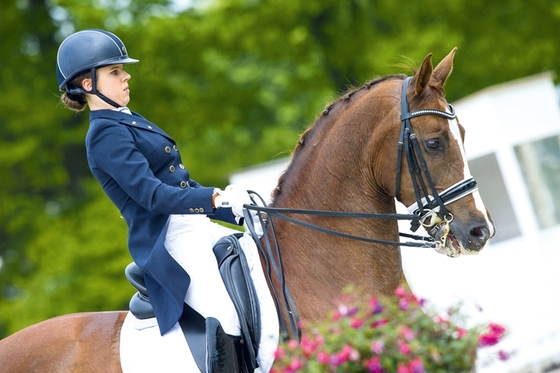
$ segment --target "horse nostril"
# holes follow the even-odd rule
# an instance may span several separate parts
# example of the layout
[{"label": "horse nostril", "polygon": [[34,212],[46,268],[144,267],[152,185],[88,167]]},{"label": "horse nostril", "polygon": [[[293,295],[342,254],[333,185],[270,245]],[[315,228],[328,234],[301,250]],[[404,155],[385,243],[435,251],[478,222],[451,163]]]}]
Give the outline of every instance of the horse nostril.
[{"label": "horse nostril", "polygon": [[469,233],[469,237],[472,242],[478,245],[482,245],[486,243],[486,242],[490,237],[490,232],[487,226],[479,226],[472,228]]}]

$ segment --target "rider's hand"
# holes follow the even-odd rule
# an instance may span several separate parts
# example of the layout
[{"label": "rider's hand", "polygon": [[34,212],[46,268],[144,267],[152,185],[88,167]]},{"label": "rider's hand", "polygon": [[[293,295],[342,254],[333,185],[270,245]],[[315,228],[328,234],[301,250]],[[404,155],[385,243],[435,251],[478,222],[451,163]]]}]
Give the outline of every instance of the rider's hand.
[{"label": "rider's hand", "polygon": [[251,202],[249,195],[246,190],[234,185],[230,185],[224,191],[216,189],[213,198],[215,208],[231,208],[233,213],[237,217],[243,217],[243,204],[250,204]]}]

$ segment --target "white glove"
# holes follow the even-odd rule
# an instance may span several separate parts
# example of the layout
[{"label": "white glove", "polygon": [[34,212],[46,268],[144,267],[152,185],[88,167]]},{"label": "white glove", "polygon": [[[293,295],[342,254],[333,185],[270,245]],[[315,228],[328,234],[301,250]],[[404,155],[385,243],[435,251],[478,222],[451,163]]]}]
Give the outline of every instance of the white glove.
[{"label": "white glove", "polygon": [[214,199],[215,207],[218,208],[231,208],[234,215],[239,218],[243,217],[243,204],[250,204],[251,202],[249,195],[247,191],[234,185],[230,185],[224,191],[217,189],[215,190],[216,196]]}]

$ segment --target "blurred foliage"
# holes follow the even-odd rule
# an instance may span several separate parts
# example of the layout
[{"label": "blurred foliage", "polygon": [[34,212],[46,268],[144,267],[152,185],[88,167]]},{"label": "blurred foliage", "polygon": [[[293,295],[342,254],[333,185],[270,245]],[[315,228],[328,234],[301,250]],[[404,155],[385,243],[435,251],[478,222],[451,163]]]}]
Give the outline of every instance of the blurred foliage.
[{"label": "blurred foliage", "polygon": [[125,308],[132,291],[121,272],[130,259],[126,247],[126,226],[90,174],[85,158],[84,139],[88,124],[88,113],[74,114],[59,105],[55,68],[57,46],[69,33],[86,28],[105,28],[121,36],[131,56],[142,61],[126,68],[132,74],[130,107],[158,124],[176,139],[193,178],[202,184],[225,187],[229,173],[237,169],[288,155],[302,132],[322,109],[350,86],[359,85],[375,76],[407,72],[397,65],[411,61],[416,65],[431,51],[436,64],[456,45],[455,71],[446,87],[450,102],[490,85],[549,70],[560,71],[559,33],[560,0],[499,0],[492,2],[477,0],[425,0],[419,3],[401,0],[232,0],[194,1],[191,7],[178,10],[172,1],[158,0],[3,0],[0,27],[0,85],[3,91],[0,103],[0,261],[0,337],[46,318],[65,313]]}]

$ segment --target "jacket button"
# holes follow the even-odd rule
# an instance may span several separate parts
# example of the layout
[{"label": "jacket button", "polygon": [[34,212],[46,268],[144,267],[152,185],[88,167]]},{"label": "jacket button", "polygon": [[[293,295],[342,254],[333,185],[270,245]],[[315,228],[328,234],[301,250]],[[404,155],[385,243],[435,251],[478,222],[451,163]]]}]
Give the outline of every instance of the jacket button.
[{"label": "jacket button", "polygon": [[146,127],[151,130],[153,128],[150,126]]},{"label": "jacket button", "polygon": [[166,153],[170,153],[171,149],[169,146],[166,146],[164,149],[164,150]]},{"label": "jacket button", "polygon": [[173,165],[172,164],[169,168],[170,173],[171,172],[174,172],[175,170],[175,166]]},{"label": "jacket button", "polygon": [[184,170],[185,168],[186,167],[182,164],[179,164],[179,168]]},{"label": "jacket button", "polygon": [[188,210],[192,213],[193,213],[196,211],[192,208],[191,208]]},{"label": "jacket button", "polygon": [[204,209],[201,207],[199,210],[200,213],[204,213]]},{"label": "jacket button", "polygon": [[178,151],[178,148],[176,144],[174,144],[173,147],[174,150],[177,151]]},{"label": "jacket button", "polygon": [[132,125],[137,125],[137,122],[136,121],[132,121]]},{"label": "jacket button", "polygon": [[180,183],[180,187],[184,189],[185,188],[187,187],[188,183],[185,181],[181,181]]}]

